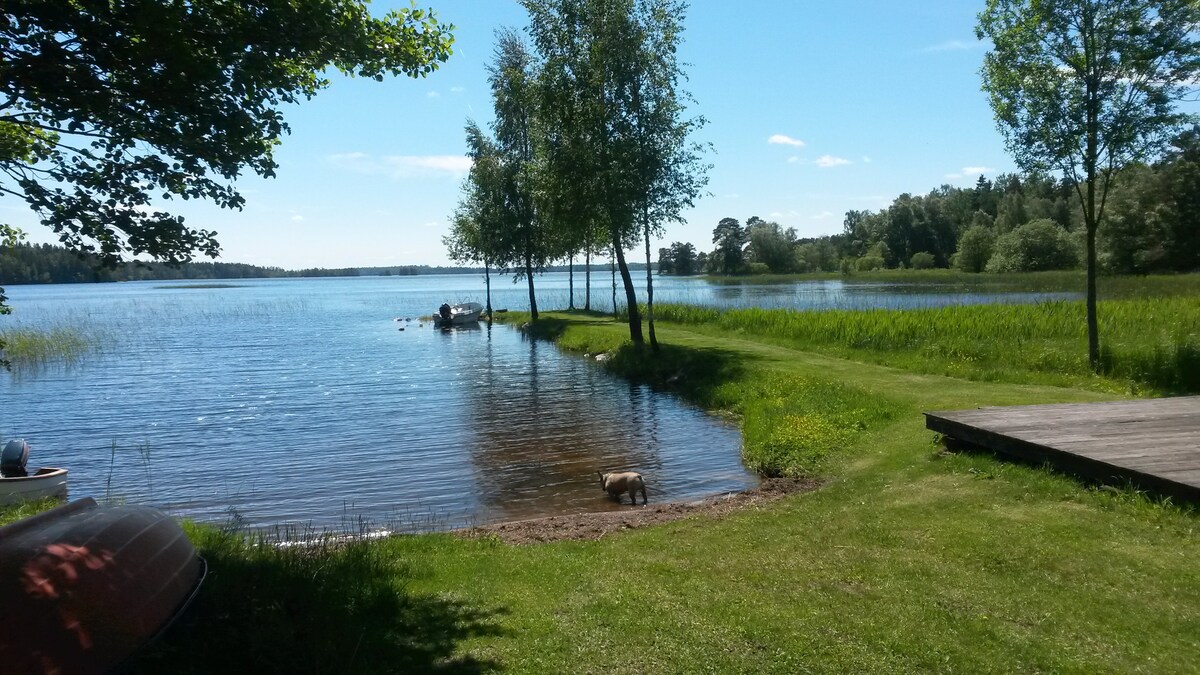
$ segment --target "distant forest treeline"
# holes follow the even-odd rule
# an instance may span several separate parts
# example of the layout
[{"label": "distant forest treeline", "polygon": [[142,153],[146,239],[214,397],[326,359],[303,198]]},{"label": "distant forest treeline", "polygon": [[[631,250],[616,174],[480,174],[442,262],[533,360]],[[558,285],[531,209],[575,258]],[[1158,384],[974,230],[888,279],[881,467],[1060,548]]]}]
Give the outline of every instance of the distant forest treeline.
[{"label": "distant forest treeline", "polygon": [[[466,273],[483,273],[483,268],[419,265],[374,267],[334,268],[312,268],[297,270],[222,262],[192,262],[173,267],[162,264],[129,263],[113,268],[100,268],[98,257],[80,256],[59,245],[19,243],[12,247],[0,247],[0,286],[20,284],[104,282],[150,280],[198,280],[307,277],[402,276]],[[567,267],[551,268],[547,271],[565,271]],[[607,267],[593,265],[593,270],[603,270]]]},{"label": "distant forest treeline", "polygon": [[[659,250],[659,272],[669,274],[800,273],[818,271],[866,271],[884,268],[916,268],[953,267],[972,272],[1003,272],[1077,268],[1083,263],[1083,221],[1075,184],[1043,176],[1000,175],[994,182],[981,175],[973,189],[944,185],[926,195],[900,194],[886,210],[846,212],[842,234],[799,240],[794,230],[753,216],[743,225],[734,218],[721,219],[713,233],[714,251],[698,251],[694,244],[677,242]],[[1132,164],[1117,175],[1098,232],[1097,248],[1100,270],[1117,274],[1200,271],[1200,130],[1199,126],[1176,137],[1172,147],[1155,165]]]}]

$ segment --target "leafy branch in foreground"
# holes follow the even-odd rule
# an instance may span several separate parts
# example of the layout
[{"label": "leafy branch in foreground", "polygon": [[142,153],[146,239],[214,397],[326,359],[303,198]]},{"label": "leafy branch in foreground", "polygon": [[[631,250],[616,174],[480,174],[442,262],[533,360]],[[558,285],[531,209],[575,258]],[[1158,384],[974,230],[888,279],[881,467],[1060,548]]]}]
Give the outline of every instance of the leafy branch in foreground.
[{"label": "leafy branch in foreground", "polygon": [[246,170],[268,178],[276,173],[273,150],[288,127],[278,107],[310,98],[328,85],[325,69],[380,80],[386,75],[424,76],[449,57],[452,36],[429,11],[408,7],[377,19],[357,0],[258,0],[249,4],[199,0],[185,3],[150,0],[123,2],[17,0],[6,4],[0,27],[0,194],[21,199],[73,250],[98,254],[108,265],[141,253],[168,262],[188,261],[196,251],[215,258],[220,248],[212,231],[185,226],[184,219],[151,206],[152,197],[209,200],[224,208],[240,209],[245,201],[231,183]]}]

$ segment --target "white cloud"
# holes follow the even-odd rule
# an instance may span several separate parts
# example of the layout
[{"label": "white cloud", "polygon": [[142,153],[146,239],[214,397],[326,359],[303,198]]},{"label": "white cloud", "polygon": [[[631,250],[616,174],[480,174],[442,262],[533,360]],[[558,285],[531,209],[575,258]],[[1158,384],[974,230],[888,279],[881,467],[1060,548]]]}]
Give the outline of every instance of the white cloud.
[{"label": "white cloud", "polygon": [[354,152],[330,155],[327,159],[336,167],[358,173],[387,175],[395,179],[421,177],[461,176],[470,170],[473,161],[468,157],[459,155],[402,156],[396,155],[377,157],[363,152]]},{"label": "white cloud", "polygon": [[992,174],[996,172],[996,169],[983,166],[971,166],[969,167],[963,167],[960,172],[944,174],[946,179],[954,180],[966,178],[974,178],[980,175]]},{"label": "white cloud", "polygon": [[768,138],[768,143],[771,144],[787,145],[795,147],[805,147],[806,144],[801,140],[793,138],[789,136],[781,134],[774,134]]},{"label": "white cloud", "polygon": [[433,99],[440,98],[441,94],[437,91],[430,91],[427,93],[427,97]]},{"label": "white cloud", "polygon": [[815,160],[816,165],[822,168],[828,168],[852,164],[850,160],[830,155],[824,155]]},{"label": "white cloud", "polygon": [[302,222],[304,219],[304,217],[298,214],[296,214],[291,216],[290,220],[293,222]]},{"label": "white cloud", "polygon": [[866,164],[870,164],[873,161],[871,157],[867,156],[863,156],[862,158],[862,162]]},{"label": "white cloud", "polygon": [[788,163],[792,164],[796,163],[800,161],[800,157],[794,155],[790,156],[787,160]]},{"label": "white cloud", "polygon": [[929,53],[953,51],[962,51],[986,48],[986,42],[975,40],[966,41],[962,40],[949,40],[941,43],[923,48],[919,50],[922,53]]},{"label": "white cloud", "polygon": [[827,210],[814,215],[809,218],[812,220],[824,220],[835,217],[835,214]]},{"label": "white cloud", "polygon": [[450,88],[450,92],[457,94],[459,93],[463,93],[465,90],[465,88],[461,86],[454,86]]}]

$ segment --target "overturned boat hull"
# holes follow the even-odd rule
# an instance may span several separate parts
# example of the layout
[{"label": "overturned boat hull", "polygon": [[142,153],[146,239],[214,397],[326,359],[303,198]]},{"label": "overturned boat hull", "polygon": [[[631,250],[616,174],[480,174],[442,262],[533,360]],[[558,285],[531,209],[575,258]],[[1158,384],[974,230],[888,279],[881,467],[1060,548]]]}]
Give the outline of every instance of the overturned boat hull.
[{"label": "overturned boat hull", "polygon": [[0,528],[0,624],[9,628],[0,632],[0,671],[15,672],[100,673],[119,666],[166,628],[193,598],[204,576],[204,564],[178,524],[164,513],[151,508],[135,506],[100,506],[89,497]]}]

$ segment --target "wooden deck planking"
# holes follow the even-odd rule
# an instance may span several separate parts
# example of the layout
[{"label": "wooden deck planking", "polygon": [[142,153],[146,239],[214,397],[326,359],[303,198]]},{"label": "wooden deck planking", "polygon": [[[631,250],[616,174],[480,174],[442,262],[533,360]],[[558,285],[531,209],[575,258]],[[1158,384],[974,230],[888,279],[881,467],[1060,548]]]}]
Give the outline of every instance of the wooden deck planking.
[{"label": "wooden deck planking", "polygon": [[1063,404],[984,408],[968,410],[926,413],[926,427],[946,436],[1003,454],[1036,462],[1048,462],[1060,469],[1102,482],[1127,481],[1157,492],[1191,501],[1200,501],[1200,396],[1083,404]]}]

